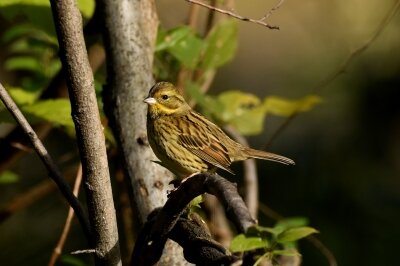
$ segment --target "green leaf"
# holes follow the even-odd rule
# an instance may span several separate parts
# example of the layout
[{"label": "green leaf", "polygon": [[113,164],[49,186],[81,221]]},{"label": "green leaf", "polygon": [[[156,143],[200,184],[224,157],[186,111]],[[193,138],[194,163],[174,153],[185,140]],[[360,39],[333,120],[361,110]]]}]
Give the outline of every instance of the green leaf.
[{"label": "green leaf", "polygon": [[217,68],[225,64],[233,58],[237,49],[237,35],[238,29],[237,22],[233,19],[229,19],[225,20],[222,20],[214,27],[206,38],[205,46],[204,48],[203,59],[201,63],[201,68],[208,69]]},{"label": "green leaf", "polygon": [[7,170],[1,173],[0,174],[0,184],[8,184],[17,182],[19,178],[18,179],[18,175],[11,171],[10,171]]},{"label": "green leaf", "polygon": [[259,232],[259,233],[263,233],[266,232],[271,234],[275,236],[276,236],[283,232],[285,230],[281,227],[275,227],[273,228],[269,227],[265,227],[257,225],[253,228]]},{"label": "green leaf", "polygon": [[287,117],[299,112],[305,112],[311,109],[317,104],[321,102],[321,98],[315,95],[310,95],[301,99],[295,100],[291,100],[276,96],[272,96],[266,97],[263,104],[266,112],[271,113],[275,115]]},{"label": "green leaf", "polygon": [[50,2],[45,0],[2,0],[0,3],[0,7],[2,6],[6,6],[20,4],[34,5],[41,6],[49,6],[50,8]]},{"label": "green leaf", "polygon": [[261,248],[267,248],[268,246],[268,242],[260,237],[251,236],[247,236],[244,234],[239,234],[233,239],[231,243],[230,250],[235,253],[236,252],[242,252],[256,249]]},{"label": "green leaf", "polygon": [[287,256],[301,256],[300,252],[299,254],[295,249],[287,249],[283,250],[276,250],[272,251],[273,256],[274,255]]},{"label": "green leaf", "polygon": [[58,99],[54,100],[49,100],[39,101],[31,105],[26,106],[22,106],[22,111],[40,120],[47,121],[59,126],[64,126],[69,128],[73,128],[74,126],[71,116],[71,111],[70,102],[66,99]]},{"label": "green leaf", "polygon": [[38,28],[44,31],[48,34],[54,36],[56,35],[53,21],[50,6],[50,2],[48,1],[37,0],[33,1],[25,0],[18,1],[6,0],[2,0],[0,6],[0,14],[6,19],[12,22],[17,18],[25,18],[34,26],[32,27]]},{"label": "green leaf", "polygon": [[200,205],[203,201],[203,197],[204,196],[200,195],[196,197],[191,201],[190,200],[189,207],[191,208],[195,207],[199,207],[200,209]]},{"label": "green leaf", "polygon": [[40,94],[40,90],[30,91],[32,90],[26,90],[22,88],[16,87],[11,87],[7,86],[7,90],[10,95],[13,99],[17,105],[22,105],[35,103],[33,102],[36,101]]},{"label": "green leaf", "polygon": [[285,230],[291,228],[300,227],[305,226],[309,224],[309,219],[305,217],[291,217],[285,219],[279,220],[275,226],[275,227],[279,227],[284,229]]},{"label": "green leaf", "polygon": [[0,39],[2,43],[10,42],[10,41],[20,37],[23,36],[25,36],[29,34],[34,30],[32,26],[32,25],[25,23],[24,24],[20,24],[14,25],[5,31],[2,35]]},{"label": "green leaf", "polygon": [[190,27],[186,26],[182,26],[168,31],[161,30],[158,32],[155,50],[155,52],[159,52],[160,51],[165,50],[174,46],[180,41],[185,38],[189,35],[193,33]]},{"label": "green leaf", "polygon": [[43,67],[39,60],[37,58],[29,56],[16,56],[8,59],[6,61],[4,65],[5,69],[9,71],[14,71],[19,70],[37,72],[41,72]]},{"label": "green leaf", "polygon": [[309,235],[314,233],[318,233],[319,232],[315,229],[310,227],[299,227],[295,228],[291,228],[283,232],[277,236],[277,242],[282,243],[292,242],[308,236]]},{"label": "green leaf", "polygon": [[167,50],[179,61],[184,65],[189,68],[194,69],[197,65],[199,58],[203,45],[203,41],[198,37],[194,34],[192,30],[186,33],[186,30],[182,29],[183,33],[179,33],[179,38],[181,34],[184,36],[173,41],[173,45],[168,45]]},{"label": "green leaf", "polygon": [[87,18],[91,18],[94,12],[95,8],[95,1],[93,0],[77,0],[79,9],[84,17]]},{"label": "green leaf", "polygon": [[222,109],[214,114],[217,118],[219,120],[223,122],[232,126],[242,134],[245,135],[253,135],[261,133],[263,129],[263,125],[265,118],[265,110],[261,103],[260,99],[256,96],[252,94],[246,93],[239,91],[227,91],[220,94],[217,98],[218,104]]}]

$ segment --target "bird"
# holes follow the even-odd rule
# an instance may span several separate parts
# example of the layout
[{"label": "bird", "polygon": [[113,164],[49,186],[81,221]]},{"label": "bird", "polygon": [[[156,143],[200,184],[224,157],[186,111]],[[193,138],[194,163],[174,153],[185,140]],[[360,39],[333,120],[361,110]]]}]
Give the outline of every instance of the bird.
[{"label": "bird", "polygon": [[149,144],[157,157],[160,161],[158,163],[169,170],[180,180],[184,180],[189,177],[201,173],[214,173],[218,168],[234,174],[230,167],[233,162],[241,161],[251,158],[268,160],[288,165],[295,165],[294,161],[286,157],[269,152],[253,149],[243,145],[233,140],[218,126],[191,108],[191,107],[185,100],[179,89],[171,83],[163,81],[155,84],[150,90],[148,96],[144,101],[148,106],[147,119],[147,135]]}]

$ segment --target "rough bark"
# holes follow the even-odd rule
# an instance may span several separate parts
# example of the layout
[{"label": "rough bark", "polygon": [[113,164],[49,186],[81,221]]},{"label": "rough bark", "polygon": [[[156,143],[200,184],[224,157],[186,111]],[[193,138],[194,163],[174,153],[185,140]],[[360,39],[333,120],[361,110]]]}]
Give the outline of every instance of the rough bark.
[{"label": "rough bark", "polygon": [[95,259],[97,265],[121,265],[116,219],[111,187],[106,151],[105,140],[96,99],[93,74],[89,64],[86,48],[83,36],[82,21],[81,15],[74,0],[52,0],[51,4],[55,25],[60,47],[60,54],[71,102],[72,116],[75,126],[82,166],[90,218],[94,236]]},{"label": "rough bark", "polygon": [[[102,6],[105,23],[105,31],[104,35],[106,48],[108,77],[104,92],[104,106],[120,148],[125,172],[129,178],[131,183],[134,208],[140,225],[144,224],[149,213],[156,208],[165,205],[168,183],[172,179],[171,175],[167,170],[152,162],[156,158],[148,144],[146,129],[146,112],[147,108],[143,101],[154,82],[152,75],[152,70],[154,47],[158,24],[158,19],[155,9],[155,4],[153,0],[101,0],[97,2]],[[165,255],[160,265],[184,265],[181,248],[175,244],[168,244],[169,248],[164,250]]]}]

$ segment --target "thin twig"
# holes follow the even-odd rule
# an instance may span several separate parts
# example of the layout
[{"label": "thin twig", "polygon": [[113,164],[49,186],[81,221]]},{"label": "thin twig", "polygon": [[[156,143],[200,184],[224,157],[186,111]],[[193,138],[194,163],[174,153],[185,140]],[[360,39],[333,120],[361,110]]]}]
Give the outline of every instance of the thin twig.
[{"label": "thin twig", "polygon": [[352,52],[347,57],[338,68],[336,71],[335,71],[325,79],[323,80],[316,86],[312,90],[313,94],[318,92],[336,79],[345,72],[350,63],[357,57],[361,55],[381,34],[397,12],[400,7],[400,1],[397,1],[394,5],[389,11],[383,20],[382,20],[374,34],[368,39],[360,46]]},{"label": "thin twig", "polygon": [[[326,87],[343,74],[344,74],[348,66],[358,57],[366,50],[370,47],[373,42],[380,36],[386,27],[393,18],[398,11],[400,7],[400,0],[398,0],[389,11],[381,22],[372,36],[356,49],[351,52],[347,57],[339,66],[339,67],[313,88],[311,89],[311,93],[319,93],[322,89]],[[298,116],[299,113],[294,113],[293,115],[288,117],[281,125],[263,147],[267,147],[271,145],[271,144],[280,133],[286,129],[286,128],[294,118]]]},{"label": "thin twig", "polygon": [[70,205],[75,211],[80,222],[82,226],[86,237],[90,244],[92,241],[91,233],[88,219],[86,217],[82,207],[79,201],[73,194],[68,184],[65,179],[62,175],[61,172],[34,131],[6,90],[0,82],[0,97],[6,107],[13,116],[17,122],[25,132],[29,139],[36,152],[44,164],[48,171],[50,176],[54,181],[57,185],[59,189]]},{"label": "thin twig", "polygon": [[[55,265],[56,262],[58,258],[61,254],[66,240],[70,230],[72,220],[74,216],[74,212],[72,208],[70,206],[68,213],[64,227],[62,233],[56,246],[54,249],[49,262],[48,265],[51,266]],[[73,194],[77,197],[79,193],[79,189],[81,184],[82,178],[82,166],[80,163],[76,175],[76,177],[73,190]]]},{"label": "thin twig", "polygon": [[258,20],[242,16],[235,13],[234,12],[218,8],[200,1],[194,0],[184,0],[193,4],[199,5],[201,6],[217,12],[233,17],[240,20],[249,22],[264,26],[270,29],[276,30],[280,30],[278,26],[271,25],[265,22],[263,18]]},{"label": "thin twig", "polygon": [[284,0],[279,0],[277,4],[272,8],[271,8],[269,12],[261,18],[259,19],[260,21],[264,21],[268,19],[272,14],[274,12],[279,9],[284,2]]}]

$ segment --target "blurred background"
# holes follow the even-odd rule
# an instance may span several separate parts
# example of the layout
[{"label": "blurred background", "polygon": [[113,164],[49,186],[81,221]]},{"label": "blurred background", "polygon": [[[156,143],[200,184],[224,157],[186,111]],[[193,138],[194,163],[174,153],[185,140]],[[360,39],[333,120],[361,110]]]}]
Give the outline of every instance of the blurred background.
[{"label": "blurred background", "polygon": [[[268,150],[296,160],[295,168],[258,160],[260,201],[284,217],[307,217],[309,225],[321,231],[317,236],[334,255],[339,265],[397,265],[400,211],[400,17],[397,13],[385,27],[380,25],[392,10],[396,0],[336,0],[292,1],[286,0],[269,16],[267,23],[281,27],[278,31],[248,22],[238,21],[238,46],[234,58],[218,70],[207,94],[212,96],[228,90],[237,90],[254,94],[261,99],[272,96],[297,99],[312,95],[318,95],[321,101],[306,112],[299,113],[287,123],[287,117],[266,115],[262,133],[247,137],[251,146],[260,149],[270,143]],[[64,223],[67,210],[65,203],[57,191],[53,190],[0,222],[0,261],[6,265],[42,265],[47,263]],[[0,206],[6,206],[47,178],[45,170],[36,155],[31,152],[13,162],[8,169],[15,175],[0,184]],[[50,152],[66,173],[73,177],[78,159],[75,140],[64,130],[54,127],[44,141]],[[4,63],[12,52],[3,37],[11,27],[25,21],[25,16],[18,16],[10,21],[8,9],[0,4],[0,33],[3,39],[0,55],[0,77],[2,84],[21,87],[20,72],[15,71]],[[158,0],[156,4],[162,27],[172,29],[186,22],[190,5],[184,1]],[[258,20],[280,1],[236,1],[234,12]],[[304,265],[328,265],[327,260],[318,248],[303,239],[298,245]],[[69,251],[84,248],[85,244],[79,225],[75,220],[65,250]],[[259,224],[270,225],[275,222],[267,212],[259,211]],[[0,137],[4,138],[13,126],[5,119],[6,123],[0,123]],[[340,69],[339,74],[325,86],[318,85]],[[79,263],[66,255],[59,265]],[[353,52],[367,43],[367,48],[356,54]],[[380,34],[373,42],[368,42],[379,29]],[[242,173],[241,165],[236,165],[235,171]],[[354,53],[344,69],[342,64]],[[241,174],[233,179],[240,184]],[[199,18],[204,20],[206,12],[202,12]],[[271,137],[280,130],[271,143]],[[105,79],[99,76],[99,84]],[[48,75],[54,75],[50,68]]]}]

